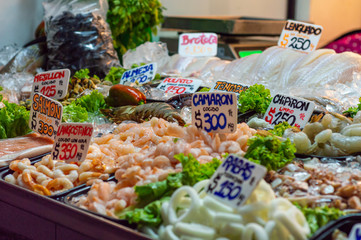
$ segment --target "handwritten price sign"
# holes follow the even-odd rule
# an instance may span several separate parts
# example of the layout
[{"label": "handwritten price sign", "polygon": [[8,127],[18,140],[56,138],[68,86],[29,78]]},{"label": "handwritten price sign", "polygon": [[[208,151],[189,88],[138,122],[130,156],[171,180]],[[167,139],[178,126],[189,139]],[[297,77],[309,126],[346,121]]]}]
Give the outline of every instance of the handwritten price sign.
[{"label": "handwritten price sign", "polygon": [[143,84],[149,82],[155,78],[157,67],[156,63],[151,63],[149,64],[132,69],[129,70],[123,73],[122,78],[121,76],[120,84],[124,84],[126,82],[133,82],[131,83],[137,82],[141,84]]},{"label": "handwritten price sign", "polygon": [[210,90],[210,92],[218,91],[229,92],[235,92],[233,93],[239,94],[243,91],[249,88],[249,86],[243,85],[239,83],[230,82],[224,81],[217,81],[212,87]]},{"label": "handwritten price sign", "polygon": [[165,93],[179,94],[190,93],[194,93],[198,89],[202,82],[202,80],[196,79],[171,78],[167,78],[163,80],[163,82],[158,85],[157,88],[161,90],[165,91]]},{"label": "handwritten price sign", "polygon": [[218,41],[217,34],[213,33],[184,33],[179,36],[178,53],[182,56],[216,56],[217,54]]},{"label": "handwritten price sign", "polygon": [[68,162],[83,161],[86,157],[91,139],[94,129],[92,124],[76,123],[62,123],[59,127],[55,140],[52,151],[52,156],[54,160],[62,160]]},{"label": "handwritten price sign", "polygon": [[192,124],[196,126],[197,128],[202,129],[208,132],[228,133],[236,131],[237,121],[237,95],[234,93],[212,92],[213,93],[208,92],[206,93],[197,93],[193,94],[192,99]]},{"label": "handwritten price sign", "polygon": [[32,97],[32,102],[30,111],[29,128],[39,133],[40,134],[54,139],[58,129],[59,124],[61,123],[63,108],[62,104],[58,102],[39,93],[34,93]]},{"label": "handwritten price sign", "polygon": [[49,97],[55,99],[61,99],[65,97],[67,93],[70,75],[70,70],[68,69],[62,69],[60,70],[50,71],[38,74],[34,77],[33,89],[32,92],[35,93],[40,93],[47,97]]},{"label": "handwritten price sign", "polygon": [[296,21],[288,20],[284,27],[278,42],[278,46],[304,52],[310,52],[315,50],[320,39],[323,30],[322,26],[305,23]]},{"label": "handwritten price sign", "polygon": [[267,169],[262,166],[249,161],[247,159],[234,155],[229,155],[225,160],[218,168],[210,180],[208,185],[206,187],[206,192],[211,196],[235,208],[239,207],[246,201],[253,191],[257,185],[259,181],[263,178],[267,171]]},{"label": "handwritten price sign", "polygon": [[301,98],[297,98],[290,96],[278,94],[273,98],[264,116],[264,120],[272,125],[276,125],[285,121],[287,121],[291,126],[295,126],[301,128],[305,126],[312,114],[315,107],[315,104],[312,102]]}]

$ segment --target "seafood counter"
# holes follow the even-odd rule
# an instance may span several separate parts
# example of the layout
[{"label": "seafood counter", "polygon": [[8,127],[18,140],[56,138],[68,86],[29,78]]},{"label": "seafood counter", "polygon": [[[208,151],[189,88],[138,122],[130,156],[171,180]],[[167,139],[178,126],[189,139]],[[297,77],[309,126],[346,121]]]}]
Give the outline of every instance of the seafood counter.
[{"label": "seafood counter", "polygon": [[[128,238],[181,239],[310,239],[323,233],[337,220],[360,216],[361,206],[361,124],[361,100],[358,91],[357,75],[360,70],[360,56],[352,54],[337,54],[329,50],[320,50],[304,55],[273,46],[261,53],[230,62],[214,58],[185,58],[178,55],[168,56],[165,46],[160,43],[147,43],[124,55],[124,67],[113,66],[101,79],[88,69],[79,69],[70,77],[67,94],[59,101],[63,108],[62,123],[90,123],[95,127],[85,159],[81,161],[68,161],[57,159],[50,154],[54,141],[31,131],[28,126],[31,104],[29,88],[18,86],[16,91],[5,86],[1,91],[0,127],[0,167],[1,202],[11,205],[6,196],[15,196],[17,208],[38,215],[28,204],[36,199],[44,205],[42,218],[66,227],[92,238],[91,230],[97,238],[102,228],[111,228],[114,233],[124,232]],[[248,85],[238,95],[237,122],[232,133],[210,133],[192,124],[192,93],[176,95],[157,88],[162,79],[170,76],[199,78],[203,84],[194,91],[207,92],[213,83],[218,80],[235,82]],[[267,169],[265,177],[258,182],[254,190],[244,204],[237,208],[211,197],[206,188],[212,176],[230,155],[240,156]],[[323,85],[327,85],[325,90],[314,95],[316,110],[302,129],[283,122],[273,126],[263,119],[275,93],[295,93],[301,82],[302,89],[297,96],[306,97],[303,92],[316,93]],[[141,67],[150,62],[158,62],[158,73],[149,83],[129,82],[119,84],[125,71]],[[64,212],[78,217],[91,225],[72,226]],[[329,95],[333,85],[343,86],[344,93]],[[139,52],[143,53],[160,50],[150,58],[136,58]],[[58,210],[61,218],[57,222],[53,208]],[[350,232],[340,227],[331,231],[336,234],[340,231]],[[350,88],[354,88],[347,97],[343,96]],[[317,73],[311,69],[322,69]],[[28,196],[23,200],[20,195]],[[327,69],[320,68],[327,65]]]}]

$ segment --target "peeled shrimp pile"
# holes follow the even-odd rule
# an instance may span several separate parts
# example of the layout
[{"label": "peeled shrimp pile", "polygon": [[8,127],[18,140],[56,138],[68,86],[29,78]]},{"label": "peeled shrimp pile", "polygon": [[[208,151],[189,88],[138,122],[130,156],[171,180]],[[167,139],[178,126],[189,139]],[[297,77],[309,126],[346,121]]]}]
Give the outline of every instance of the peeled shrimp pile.
[{"label": "peeled shrimp pile", "polygon": [[303,205],[307,205],[311,207],[326,205],[342,209],[352,209],[361,210],[361,165],[357,162],[350,162],[346,164],[345,162],[334,162],[322,163],[316,158],[307,163],[295,163],[289,164],[277,172],[272,171],[268,173],[266,178],[274,190],[277,196],[286,198],[291,201],[295,201]]},{"label": "peeled shrimp pile", "polygon": [[353,121],[339,114],[326,114],[321,121],[306,124],[302,132],[295,132],[291,129],[287,129],[282,137],[288,138],[295,143],[297,149],[297,153],[306,154],[312,154],[322,156],[343,156],[361,152],[361,111],[358,112]]},{"label": "peeled shrimp pile", "polygon": [[275,198],[274,193],[269,185],[263,179],[258,185],[245,204],[239,208],[235,209],[209,196],[202,190],[209,180],[205,180],[196,184],[193,188],[189,186],[183,186],[174,192],[169,202],[164,202],[161,211],[163,223],[157,231],[146,226],[142,230],[154,239],[176,240],[181,239],[214,239],[271,240],[284,240],[293,239],[300,240],[307,239],[307,234],[311,233],[307,222],[301,211],[285,198]]},{"label": "peeled shrimp pile", "polygon": [[108,179],[109,175],[105,173],[102,165],[94,162],[90,164],[83,162],[78,165],[61,161],[52,160],[51,155],[47,155],[42,158],[42,160],[32,165],[29,159],[17,160],[10,162],[9,168],[15,172],[6,176],[5,177],[5,181],[26,188],[42,195],[50,196],[51,195],[57,194],[81,184],[85,183],[91,179],[97,178],[105,180]]},{"label": "peeled shrimp pile", "polygon": [[361,76],[361,56],[351,52],[346,52],[338,54],[329,49],[322,49],[306,54],[278,47],[270,47],[261,54],[255,54],[233,61],[224,68],[223,72],[217,73],[214,79],[218,80],[223,79],[234,82],[239,82],[248,85],[252,85],[256,83],[265,85],[270,90],[272,94],[282,93],[312,99],[330,111],[340,111],[357,104],[360,96],[361,88],[361,83],[359,80]]},{"label": "peeled shrimp pile", "polygon": [[[210,161],[214,158],[221,159],[223,153],[235,153],[243,155],[247,148],[247,141],[249,137],[253,136],[256,130],[250,128],[244,123],[238,124],[237,131],[231,134],[209,134],[204,131],[199,131],[195,126],[181,127],[175,123],[171,123],[161,119],[153,118],[149,121],[141,124],[134,123],[128,124],[121,124],[115,129],[114,133],[95,140],[89,153],[87,159],[92,153],[105,154],[109,157],[115,159],[115,165],[117,169],[115,176],[118,181],[116,185],[113,183],[95,183],[90,191],[88,196],[82,196],[77,203],[78,206],[112,216],[115,212],[135,203],[135,196],[133,188],[136,185],[142,185],[153,182],[162,181],[167,177],[169,173],[176,172],[181,170],[181,165],[173,156],[182,152],[186,155],[191,154],[195,157],[202,163]],[[110,189],[105,191],[102,189]]]}]

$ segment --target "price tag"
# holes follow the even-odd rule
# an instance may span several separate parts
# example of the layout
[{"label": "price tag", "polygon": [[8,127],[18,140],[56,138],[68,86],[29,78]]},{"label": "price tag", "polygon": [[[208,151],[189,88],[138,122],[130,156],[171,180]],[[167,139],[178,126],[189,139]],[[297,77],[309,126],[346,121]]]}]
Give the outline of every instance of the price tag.
[{"label": "price tag", "polygon": [[223,202],[232,207],[236,208],[242,205],[249,197],[257,185],[260,180],[266,175],[267,169],[263,166],[251,162],[244,158],[234,155],[229,155],[222,164],[221,164],[213,175],[205,189],[208,194],[213,197]]},{"label": "price tag", "polygon": [[353,226],[349,235],[348,240],[361,240],[361,223],[360,223],[353,225]]},{"label": "price tag", "polygon": [[205,56],[216,56],[217,54],[218,40],[217,34],[213,33],[184,33],[179,36],[178,53],[182,56],[194,56],[198,57]]},{"label": "price tag", "polygon": [[287,121],[291,126],[295,126],[299,128],[303,128],[306,124],[311,116],[316,105],[311,101],[300,98],[285,95],[277,94],[273,99],[266,112],[264,116],[264,120],[272,125],[276,125],[285,121]]},{"label": "price tag", "polygon": [[55,160],[62,160],[68,162],[80,162],[85,160],[88,150],[93,132],[94,128],[92,124],[86,123],[62,123],[59,127],[58,131],[56,135],[55,140],[52,151],[52,158]]},{"label": "price tag", "polygon": [[163,80],[163,82],[158,85],[157,88],[161,90],[165,91],[165,93],[181,94],[188,93],[195,93],[202,83],[202,80],[197,79],[193,79],[187,78],[188,79],[178,78],[167,78]]},{"label": "price tag", "polygon": [[39,93],[34,93],[32,97],[32,102],[30,111],[29,128],[39,133],[39,134],[47,136],[54,139],[57,133],[58,128],[61,122],[62,118],[63,107],[62,104],[57,101],[47,97]]},{"label": "price tag", "polygon": [[36,75],[34,78],[32,93],[40,93],[47,97],[49,97],[55,99],[61,99],[65,97],[67,93],[70,75],[70,70],[68,69],[63,69],[59,70],[51,71],[41,73]]},{"label": "price tag", "polygon": [[322,26],[305,23],[291,20],[288,20],[285,25],[282,32],[278,42],[278,46],[304,52],[310,52],[315,50],[320,39],[323,30]]},{"label": "price tag", "polygon": [[192,97],[192,124],[196,126],[197,128],[202,129],[208,132],[229,133],[235,131],[237,126],[237,95],[234,93],[212,92],[205,93],[194,93]]},{"label": "price tag", "polygon": [[123,73],[122,78],[121,76],[120,84],[124,84],[126,82],[133,82],[131,83],[137,82],[141,84],[143,84],[153,80],[156,74],[157,67],[156,63],[151,63],[146,65],[145,65],[132,69],[129,70]]},{"label": "price tag", "polygon": [[237,95],[241,93],[243,91],[249,88],[250,87],[239,83],[238,83],[223,81],[217,81],[212,87],[210,90],[210,92],[218,91],[227,92],[233,92],[237,94]]}]

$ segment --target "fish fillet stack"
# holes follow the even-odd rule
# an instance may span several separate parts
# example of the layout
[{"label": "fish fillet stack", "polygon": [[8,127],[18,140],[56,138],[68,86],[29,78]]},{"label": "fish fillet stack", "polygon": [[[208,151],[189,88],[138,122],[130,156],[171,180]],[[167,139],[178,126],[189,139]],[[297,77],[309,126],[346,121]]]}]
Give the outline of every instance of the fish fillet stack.
[{"label": "fish fillet stack", "polygon": [[225,66],[224,70],[214,78],[218,80],[223,79],[228,81],[239,82],[247,85],[262,84],[271,90],[271,94],[282,93],[302,97],[314,100],[321,106],[330,111],[340,111],[344,110],[350,106],[356,105],[361,92],[361,61],[361,56],[351,52],[346,52],[338,54],[334,51],[329,49],[320,49],[308,54],[278,47],[270,47],[260,54],[256,54],[236,60]]}]

